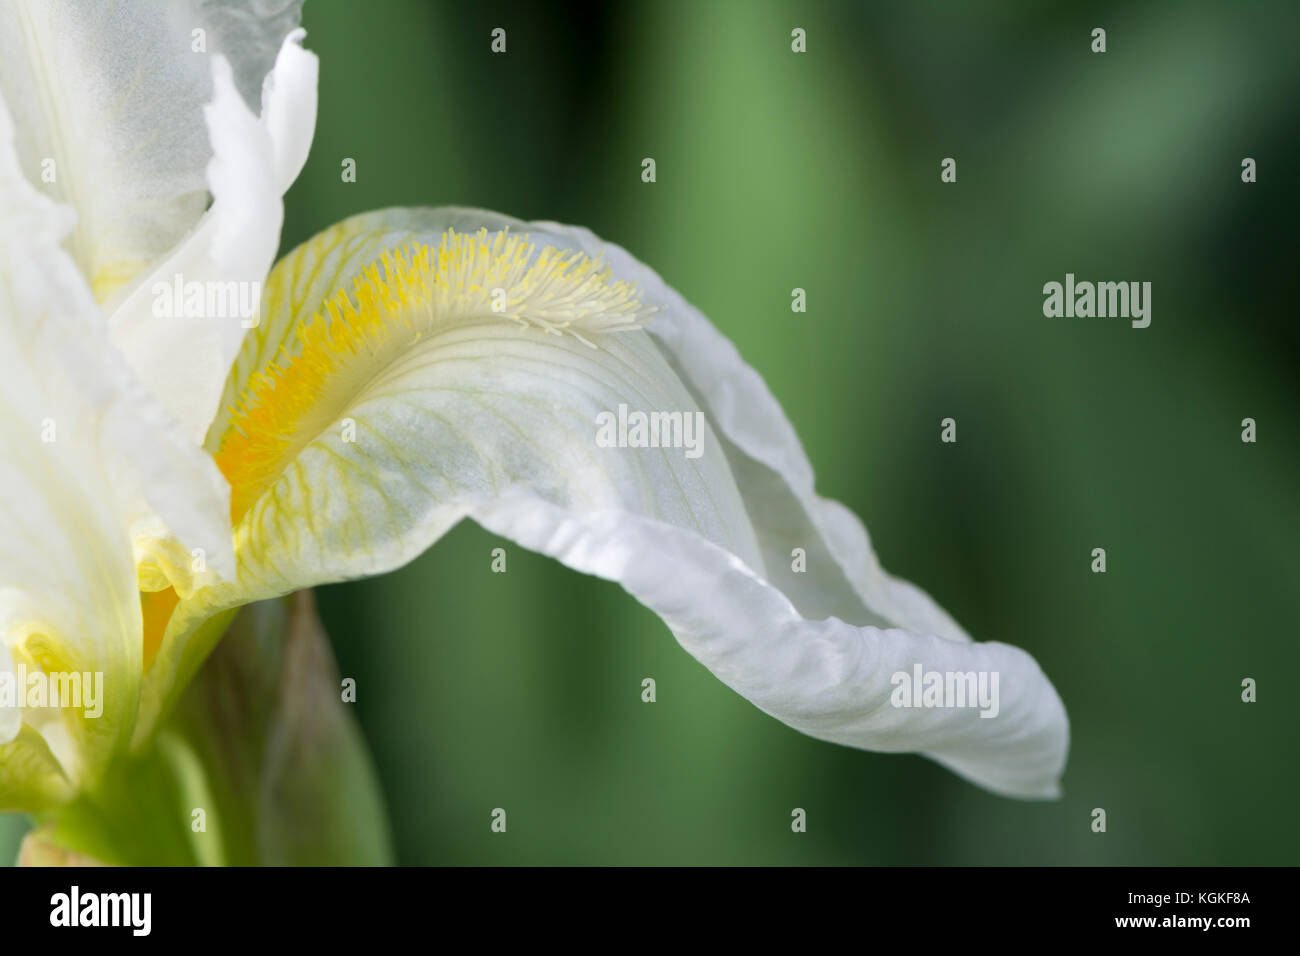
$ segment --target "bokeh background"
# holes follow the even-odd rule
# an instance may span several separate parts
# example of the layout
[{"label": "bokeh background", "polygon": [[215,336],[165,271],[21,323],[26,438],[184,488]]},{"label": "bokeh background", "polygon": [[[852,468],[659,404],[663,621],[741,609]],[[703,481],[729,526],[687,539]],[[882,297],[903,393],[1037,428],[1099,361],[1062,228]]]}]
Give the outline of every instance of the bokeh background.
[{"label": "bokeh background", "polygon": [[[1061,801],[1037,804],[992,797],[920,757],[868,754],[808,739],[760,713],[682,652],[661,622],[622,592],[463,525],[409,567],[380,579],[321,589],[320,603],[388,799],[399,861],[414,864],[1293,864],[1298,862],[1300,537],[1296,211],[1300,146],[1300,9],[1294,3],[866,3],[705,0],[572,4],[308,1],[303,24],[321,61],[320,116],[311,160],[287,199],[284,250],[348,214],[388,205],[457,204],[583,224],[647,261],[729,335],[782,401],[817,469],[819,489],[862,515],[887,568],[923,585],[976,637],[1026,647],[1054,681],[1071,715],[1073,743]],[[1152,281],[1153,323],[1042,317],[1042,285],[1069,272],[1082,279]],[[490,551],[508,548],[509,573],[490,574]],[[939,421],[957,419],[958,444],[940,444]],[[489,832],[492,808],[508,810],[508,834]],[[940,183],[942,158],[957,159],[958,183]],[[1108,573],[1090,573],[1092,548],[1107,549]],[[791,808],[807,809],[808,833],[791,833]],[[1258,680],[1258,703],[1240,702],[1242,678]],[[791,314],[792,288],[807,289],[808,313]],[[492,28],[507,29],[507,53],[489,52]],[[791,28],[807,30],[807,54],[790,52]],[[1258,161],[1258,183],[1241,183],[1242,157]],[[1258,443],[1242,444],[1240,421],[1258,421]],[[658,703],[640,702],[645,676],[657,679]],[[1108,52],[1089,51],[1095,26],[1107,29]],[[1091,832],[1092,808],[1107,809],[1108,832]],[[344,157],[357,160],[357,182],[339,181]],[[640,181],[645,156],[657,160],[657,183]]]}]

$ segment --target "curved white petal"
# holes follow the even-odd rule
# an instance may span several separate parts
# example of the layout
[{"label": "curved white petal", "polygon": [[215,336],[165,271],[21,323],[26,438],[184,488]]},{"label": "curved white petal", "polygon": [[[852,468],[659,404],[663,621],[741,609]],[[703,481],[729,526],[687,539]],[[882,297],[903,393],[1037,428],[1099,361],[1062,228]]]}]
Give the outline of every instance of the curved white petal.
[{"label": "curved white petal", "polygon": [[128,740],[135,719],[142,665],[141,612],[134,555],[151,549],[145,526],[155,526],[190,547],[203,547],[212,569],[233,577],[234,563],[227,513],[228,489],[208,456],[192,444],[137,382],[109,342],[103,315],[71,258],[60,246],[72,223],[72,213],[39,194],[22,178],[5,103],[0,98],[0,528],[0,634],[9,664],[33,671],[102,675],[101,714],[79,709],[24,708],[19,732],[11,713],[3,719],[3,744],[0,748],[0,808],[32,808],[91,778]]},{"label": "curved white petal", "polygon": [[[198,665],[207,638],[192,636],[193,627],[219,608],[312,584],[385,571],[415,556],[464,516],[579,570],[618,582],[664,619],[683,646],[738,692],[791,726],[816,737],[868,749],[921,751],[996,792],[1032,797],[1054,795],[1068,745],[1068,724],[1060,700],[1029,654],[1003,644],[975,644],[924,592],[881,571],[862,526],[845,508],[815,496],[810,467],[787,420],[761,381],[720,334],[648,269],[582,230],[543,223],[525,224],[481,210],[389,210],[343,222],[289,255],[271,275],[264,326],[244,344],[208,442],[235,487],[238,580],[206,589],[179,607],[145,691],[146,713],[166,706],[168,682]],[[437,248],[426,269],[456,275],[451,288],[482,290],[499,281],[489,265],[478,279],[454,273],[466,255],[449,228],[472,235],[477,228],[527,233],[537,244],[603,256],[617,279],[634,279],[657,312],[645,330],[592,335],[593,343],[517,325],[483,307],[422,292],[399,264],[366,279],[333,320],[309,314],[388,250],[423,244]],[[596,441],[598,415],[624,404],[632,410],[701,413],[705,428],[698,458],[680,448],[608,448]],[[918,687],[932,678],[996,695],[980,702],[939,698],[939,706],[911,706],[894,692],[915,673]],[[362,307],[368,300],[387,316],[392,335],[361,336],[375,318]],[[807,571],[791,568],[791,547],[807,551]],[[491,263],[485,244],[468,258]],[[344,360],[327,360],[334,345]]]},{"label": "curved white petal", "polygon": [[[725,441],[733,469],[744,474],[741,483],[772,557],[771,565],[787,565],[791,549],[811,540],[826,543],[825,552],[810,556],[810,573],[816,558],[832,561],[872,618],[919,632],[936,634],[953,640],[970,641],[969,635],[922,590],[883,571],[860,519],[840,503],[815,494],[813,470],[794,429],[761,377],[746,364],[733,345],[698,311],[648,267],[614,244],[601,241],[587,229],[546,222],[526,226],[555,236],[558,242],[606,258],[620,274],[635,279],[646,292],[647,300],[662,307],[658,317],[646,327],[682,379],[698,397]],[[784,576],[782,586],[805,613],[822,613],[802,606],[804,599],[819,605],[828,578],[839,578],[833,568],[823,568],[814,573]],[[840,605],[828,612],[866,623],[870,619]],[[779,524],[767,527],[766,517],[778,518]]]},{"label": "curved white petal", "polygon": [[[1030,654],[1006,644],[957,642],[924,633],[850,625],[835,617],[809,621],[785,596],[730,553],[686,530],[623,511],[581,512],[560,508],[525,488],[471,504],[467,513],[489,530],[578,570],[616,582],[664,620],[683,647],[734,690],[789,726],[820,739],[877,751],[919,751],[999,794],[1029,797],[1055,797],[1068,743],[1068,723],[1060,699]],[[996,688],[996,702],[986,706],[894,707],[899,674],[912,683],[917,664],[924,674],[974,675],[976,687]]]}]

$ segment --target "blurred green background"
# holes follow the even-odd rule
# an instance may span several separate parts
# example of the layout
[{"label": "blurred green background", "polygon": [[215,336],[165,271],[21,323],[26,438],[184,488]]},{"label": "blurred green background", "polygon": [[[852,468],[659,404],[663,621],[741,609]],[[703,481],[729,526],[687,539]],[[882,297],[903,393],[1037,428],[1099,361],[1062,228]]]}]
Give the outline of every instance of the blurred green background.
[{"label": "blurred green background", "polygon": [[[819,489],[862,515],[887,568],[925,586],[974,636],[1026,647],[1054,681],[1071,715],[1073,740],[1062,801],[1033,805],[988,795],[920,757],[869,754],[814,741],[761,714],[681,651],[664,625],[622,592],[463,525],[409,567],[381,579],[321,589],[320,603],[386,791],[401,863],[830,864],[1293,864],[1300,861],[1298,720],[1300,532],[1296,236],[1300,9],[1294,3],[902,4],[693,0],[595,4],[308,1],[303,24],[321,61],[320,114],[311,160],[288,196],[284,250],[348,214],[388,205],[455,204],[584,224],[648,262],[729,335],[782,401],[818,471]],[[1083,279],[1152,281],[1153,323],[1042,317],[1042,285],[1069,272]],[[491,548],[508,547],[509,573],[489,573]],[[959,443],[940,444],[939,420],[957,419]],[[508,834],[489,832],[494,807],[508,810]],[[1107,549],[1108,573],[1090,573],[1092,548]],[[807,809],[808,833],[791,833],[791,808]],[[807,289],[808,313],[790,313],[793,287]],[[1242,678],[1258,680],[1258,703],[1240,702]],[[1258,420],[1258,444],[1242,444],[1240,421]],[[489,52],[492,28],[507,29],[507,53]],[[807,30],[807,54],[790,52],[791,28]],[[1090,832],[1092,808],[1107,809],[1108,833]],[[957,159],[958,182],[940,183],[942,158]],[[1242,184],[1241,159],[1257,160],[1259,182]],[[1095,26],[1107,29],[1108,53],[1089,51]],[[641,703],[640,681],[657,680],[658,703]],[[357,160],[357,182],[339,181],[344,157]],[[645,156],[656,158],[658,182],[640,181]]]}]

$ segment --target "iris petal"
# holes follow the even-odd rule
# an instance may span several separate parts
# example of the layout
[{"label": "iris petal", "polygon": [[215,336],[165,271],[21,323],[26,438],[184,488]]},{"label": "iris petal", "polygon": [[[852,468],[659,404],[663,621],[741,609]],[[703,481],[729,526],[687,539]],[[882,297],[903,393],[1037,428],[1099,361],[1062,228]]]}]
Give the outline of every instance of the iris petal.
[{"label": "iris petal", "polygon": [[[464,517],[578,570],[619,583],[663,619],[684,648],[765,712],[814,737],[871,750],[923,752],[992,791],[1024,797],[1055,796],[1068,745],[1068,721],[1055,690],[1029,654],[1001,643],[976,643],[923,591],[884,572],[861,524],[846,508],[815,495],[811,467],[779,405],[726,339],[646,267],[585,231],[548,223],[528,224],[478,210],[426,209],[372,213],[339,224],[288,255],[270,278],[264,324],[244,342],[207,444],[217,456],[258,429],[281,435],[289,451],[275,458],[237,518],[238,575],[180,604],[146,688],[146,712],[157,713],[211,645],[196,626],[221,608],[303,587],[387,571],[412,559]],[[645,326],[579,339],[512,323],[491,309],[405,298],[391,273],[374,268],[397,249],[447,249],[448,236],[526,234],[538,250],[569,251],[610,268],[608,280],[635,284],[652,316]],[[680,447],[606,447],[596,438],[599,415],[620,408],[701,417],[699,457]],[[920,674],[965,675],[998,688],[993,705],[903,703],[894,691],[919,668]],[[357,336],[369,300],[385,314],[401,347]],[[308,377],[314,340],[337,344],[339,359],[325,376]],[[304,390],[327,403],[320,415],[277,416],[277,399],[296,407]],[[791,568],[791,547],[807,549],[807,571]],[[326,308],[340,291],[354,290],[343,308]],[[243,472],[226,464],[238,500]],[[454,265],[435,255],[433,271]]]},{"label": "iris petal", "polygon": [[76,675],[99,682],[101,707],[27,707],[17,725],[10,714],[2,720],[5,742],[0,748],[0,808],[29,808],[94,779],[114,753],[126,747],[134,722],[141,678],[141,614],[135,562],[136,549],[150,550],[150,528],[166,527],[168,536],[188,549],[201,548],[214,572],[234,576],[234,558],[227,516],[228,488],[212,462],[137,382],[109,342],[105,319],[79,270],[62,245],[74,219],[70,211],[37,192],[21,175],[5,101],[0,100],[0,528],[0,633],[9,667],[25,666],[30,673]]},{"label": "iris petal", "polygon": [[201,283],[222,291],[231,282],[260,287],[278,249],[282,196],[304,162],[315,120],[316,60],[300,48],[299,2],[269,5],[219,0],[146,0],[116,4],[80,3],[73,0],[8,0],[0,5],[0,90],[13,115],[19,164],[28,181],[77,214],[66,245],[109,317],[112,339],[144,385],[160,397],[197,443],[211,418],[225,374],[242,337],[245,317],[232,308],[215,315],[160,315],[158,285]]}]

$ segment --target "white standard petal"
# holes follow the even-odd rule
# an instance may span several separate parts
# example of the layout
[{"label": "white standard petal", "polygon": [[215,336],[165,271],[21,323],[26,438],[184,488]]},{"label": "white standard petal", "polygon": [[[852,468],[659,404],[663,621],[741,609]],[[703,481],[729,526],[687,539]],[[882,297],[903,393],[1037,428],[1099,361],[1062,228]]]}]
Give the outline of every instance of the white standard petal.
[{"label": "white standard petal", "polygon": [[[192,445],[156,401],[141,388],[109,341],[104,317],[75,265],[61,245],[74,216],[35,191],[20,174],[5,102],[0,98],[0,528],[0,636],[10,662],[34,672],[82,675],[100,686],[99,708],[25,709],[20,734],[0,748],[0,809],[30,808],[93,776],[128,740],[135,718],[142,667],[142,629],[135,552],[148,543],[136,538],[139,522],[155,522],[188,547],[202,547],[213,569],[232,577],[234,564],[226,506],[229,490],[208,456]],[[6,737],[14,729],[11,715],[6,718]]]},{"label": "white standard petal", "polygon": [[295,0],[271,3],[224,0],[133,0],[127,3],[68,0],[3,0],[0,4],[0,94],[7,100],[16,129],[19,160],[27,179],[52,198],[75,209],[78,219],[66,245],[101,303],[132,281],[194,228],[208,203],[206,167],[213,152],[201,108],[213,99],[212,59],[220,54],[233,64],[235,84],[255,109],[264,81],[286,36],[298,25],[301,4]]},{"label": "white standard petal", "polygon": [[297,29],[287,38],[263,91],[262,116],[254,115],[237,91],[231,66],[220,56],[212,60],[215,96],[205,111],[214,154],[207,173],[213,201],[197,227],[163,260],[133,284],[123,300],[109,302],[111,336],[145,386],[160,397],[196,443],[201,442],[214,413],[227,374],[247,330],[258,323],[263,284],[278,249],[283,213],[282,196],[304,164],[314,129],[318,59],[299,45],[305,33]]},{"label": "white standard petal", "polygon": [[[533,550],[620,584],[665,621],[683,647],[761,709],[811,736],[866,749],[922,752],[995,792],[1026,797],[1054,796],[1068,749],[1068,722],[1056,692],[1028,653],[999,643],[974,643],[924,592],[883,572],[859,521],[843,507],[815,496],[811,468],[778,404],[730,343],[647,268],[583,230],[514,220],[478,210],[389,210],[347,220],[291,253],[270,277],[265,324],[244,342],[208,442],[231,485],[239,565],[238,579],[208,588],[179,605],[141,705],[150,718],[167,708],[169,684],[196,668],[213,636],[196,626],[228,606],[313,584],[382,572],[409,560],[465,516]],[[673,441],[632,441],[625,421],[654,414]],[[807,570],[791,568],[791,547],[806,550]],[[700,422],[693,439],[671,422]],[[617,416],[618,441],[602,432]]]},{"label": "white standard petal", "polygon": [[298,0],[272,4],[211,0],[141,0],[129,4],[79,3],[66,0],[0,0],[0,90],[14,114],[20,164],[28,180],[77,213],[65,244],[110,316],[111,335],[144,385],[160,397],[196,441],[201,440],[226,372],[248,322],[255,321],[258,294],[278,247],[283,195],[304,162],[316,119],[316,58],[302,49]]}]

